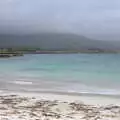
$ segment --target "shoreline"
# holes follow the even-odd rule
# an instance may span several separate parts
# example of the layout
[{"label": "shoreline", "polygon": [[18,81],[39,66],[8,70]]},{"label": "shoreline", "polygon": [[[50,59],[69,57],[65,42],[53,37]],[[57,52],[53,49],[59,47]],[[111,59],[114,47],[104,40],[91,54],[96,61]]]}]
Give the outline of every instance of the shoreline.
[{"label": "shoreline", "polygon": [[27,91],[29,92],[23,91],[24,92],[14,91],[2,91],[1,89],[1,95],[12,95],[10,94],[26,97],[34,97],[38,99],[42,99],[55,100],[66,102],[70,102],[73,101],[71,102],[77,101],[81,101],[87,104],[96,105],[102,105],[115,104],[120,105],[120,96],[114,95],[104,95],[94,94],[78,93],[71,93],[65,92],[67,93],[63,92],[65,93],[61,92],[53,92],[49,91],[51,92],[46,91],[34,92]]},{"label": "shoreline", "polygon": [[[28,93],[44,94],[48,94],[61,95],[77,96],[87,96],[92,97],[90,96],[95,97],[99,97],[97,96],[102,97],[116,98],[120,99],[120,91],[118,90],[110,92],[108,91],[109,92],[103,91],[101,92],[97,91],[91,92],[93,91],[87,91],[89,92],[82,91],[80,92],[68,90],[69,91],[62,90],[58,89],[60,90],[52,89],[36,89],[33,87],[32,87],[33,85],[31,81],[27,82],[29,81],[25,82],[24,80],[24,82],[20,82],[13,84],[13,88],[15,85],[19,85],[17,86],[21,88],[17,89],[10,89],[8,86],[5,90],[4,88],[0,89],[1,91],[10,92],[18,92],[16,93],[22,92],[26,93],[30,94]],[[26,89],[25,87],[30,87]],[[114,90],[113,88],[112,90]]]}]

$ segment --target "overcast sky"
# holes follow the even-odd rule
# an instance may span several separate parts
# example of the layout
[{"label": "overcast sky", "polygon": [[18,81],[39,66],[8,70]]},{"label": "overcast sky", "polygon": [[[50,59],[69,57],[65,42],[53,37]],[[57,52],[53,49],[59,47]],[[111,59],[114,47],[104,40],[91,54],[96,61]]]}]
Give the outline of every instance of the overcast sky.
[{"label": "overcast sky", "polygon": [[29,33],[50,32],[60,32],[75,33],[89,37],[97,39],[108,39],[119,40],[120,36],[120,0],[0,0],[0,32],[3,33],[18,33],[16,32]]}]

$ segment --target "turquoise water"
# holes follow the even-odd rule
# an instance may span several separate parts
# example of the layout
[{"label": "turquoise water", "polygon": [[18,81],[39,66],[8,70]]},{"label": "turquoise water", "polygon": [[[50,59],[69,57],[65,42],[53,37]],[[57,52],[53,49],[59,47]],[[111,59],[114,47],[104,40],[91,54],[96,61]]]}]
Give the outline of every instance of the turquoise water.
[{"label": "turquoise water", "polygon": [[[16,57],[8,59],[0,59],[0,80],[2,84],[0,89],[16,89],[21,88],[18,90],[34,90],[32,91],[46,90],[70,92],[76,92],[80,93],[82,92],[87,93],[108,94],[120,94],[120,54],[45,54],[39,55],[26,55],[23,57]],[[26,82],[26,84],[18,84],[21,80],[22,81]],[[33,83],[31,84],[27,84],[27,83],[31,82]]]}]

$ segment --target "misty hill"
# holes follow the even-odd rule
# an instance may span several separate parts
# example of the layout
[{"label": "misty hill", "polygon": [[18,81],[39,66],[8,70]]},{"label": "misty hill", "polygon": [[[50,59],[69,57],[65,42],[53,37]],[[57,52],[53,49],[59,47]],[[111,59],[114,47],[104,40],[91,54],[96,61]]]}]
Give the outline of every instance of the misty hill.
[{"label": "misty hill", "polygon": [[90,39],[83,36],[76,35],[72,34],[63,34],[43,33],[45,34],[40,34],[24,35],[5,35],[1,34],[0,37],[0,47],[40,47],[41,49],[54,50],[74,50],[89,49],[93,48],[108,49],[117,49],[120,47],[118,46],[117,46],[111,42],[95,40]]}]

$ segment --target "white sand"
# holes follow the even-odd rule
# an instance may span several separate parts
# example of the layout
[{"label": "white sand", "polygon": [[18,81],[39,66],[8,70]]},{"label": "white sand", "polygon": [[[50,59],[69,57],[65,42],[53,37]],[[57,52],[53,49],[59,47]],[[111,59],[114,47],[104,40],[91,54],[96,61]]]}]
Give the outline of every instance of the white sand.
[{"label": "white sand", "polygon": [[[15,93],[5,92],[7,93],[2,93],[3,97],[7,95],[7,100],[11,99],[11,97],[9,95],[17,95],[21,98],[23,98],[27,97],[28,100],[23,100],[22,102],[18,103],[12,108],[10,105],[6,104],[0,104],[0,120],[120,120],[120,98],[111,97],[93,96],[89,96],[61,95],[59,93],[59,95],[47,93],[38,93],[40,94],[32,93],[23,93],[13,92]],[[34,106],[36,102],[37,101],[47,101],[49,102],[45,103],[45,106],[37,108],[33,110],[31,106]],[[70,106],[71,103],[75,103],[76,104],[72,106],[76,106],[75,107],[73,111],[72,108]],[[42,108],[43,111],[45,107],[46,108],[49,109],[48,110],[44,112],[40,112]],[[13,97],[12,99],[15,100],[19,97]],[[76,107],[80,107],[80,111],[79,109],[77,112]],[[52,102],[52,103],[49,101],[56,101],[57,99],[57,102]],[[56,117],[60,115],[60,119]],[[48,115],[46,116],[44,116],[43,113]],[[1,99],[6,99],[6,97],[4,98],[4,97]],[[48,105],[50,107],[48,108],[47,107]],[[7,109],[7,113],[5,109]],[[4,106],[4,109],[1,109],[3,108]],[[18,107],[17,108],[17,109],[14,108]],[[28,109],[25,108],[28,107]],[[30,99],[33,98],[35,99]],[[53,105],[56,104],[58,105]],[[50,116],[53,115],[52,117]],[[50,112],[49,110],[50,108]]]}]

